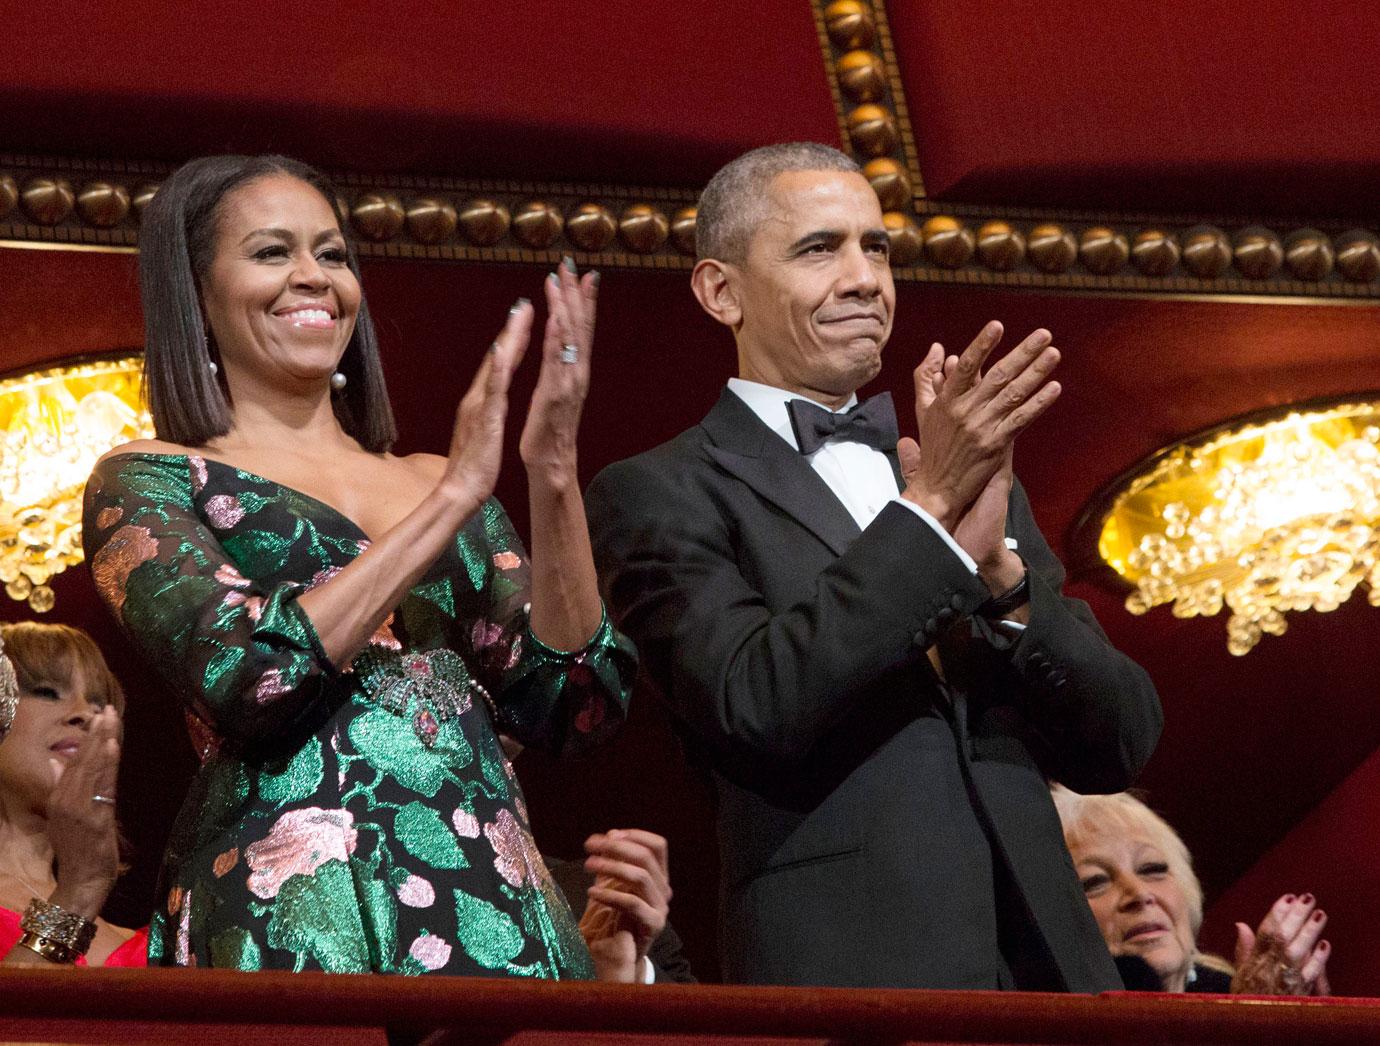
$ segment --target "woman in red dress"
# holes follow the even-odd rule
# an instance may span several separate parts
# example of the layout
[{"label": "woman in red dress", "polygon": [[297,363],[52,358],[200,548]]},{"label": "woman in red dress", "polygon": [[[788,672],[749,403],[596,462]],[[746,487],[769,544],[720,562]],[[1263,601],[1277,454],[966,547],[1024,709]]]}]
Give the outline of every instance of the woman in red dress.
[{"label": "woman in red dress", "polygon": [[99,916],[120,869],[114,798],[120,751],[120,719],[124,694],[89,635],[69,626],[21,623],[0,626],[0,958],[4,965],[56,963],[99,966],[146,966],[147,933],[110,925]]}]

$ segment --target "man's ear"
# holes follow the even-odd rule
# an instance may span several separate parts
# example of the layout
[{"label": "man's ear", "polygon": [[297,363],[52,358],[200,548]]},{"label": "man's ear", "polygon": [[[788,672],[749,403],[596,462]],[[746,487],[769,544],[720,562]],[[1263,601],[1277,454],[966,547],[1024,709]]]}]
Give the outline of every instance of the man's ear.
[{"label": "man's ear", "polygon": [[716,321],[736,330],[742,319],[742,311],[732,267],[728,264],[715,259],[702,259],[694,268],[691,281],[692,289],[702,308]]}]

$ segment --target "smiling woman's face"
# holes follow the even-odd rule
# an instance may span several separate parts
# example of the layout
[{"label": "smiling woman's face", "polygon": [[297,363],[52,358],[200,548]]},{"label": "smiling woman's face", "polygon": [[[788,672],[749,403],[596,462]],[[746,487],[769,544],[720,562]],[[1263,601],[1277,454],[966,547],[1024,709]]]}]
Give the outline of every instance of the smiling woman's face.
[{"label": "smiling woman's face", "polygon": [[350,341],[361,300],[360,284],[349,267],[345,241],[330,203],[312,186],[289,174],[274,174],[246,183],[227,195],[221,205],[213,258],[200,283],[209,329],[234,394],[237,385],[262,384],[297,390],[325,386]]},{"label": "smiling woman's face", "polygon": [[1102,935],[1113,955],[1133,955],[1144,959],[1160,976],[1167,991],[1182,991],[1195,949],[1186,892],[1172,870],[1166,854],[1146,836],[1133,832],[1096,832],[1087,834],[1069,847],[1078,875]]}]

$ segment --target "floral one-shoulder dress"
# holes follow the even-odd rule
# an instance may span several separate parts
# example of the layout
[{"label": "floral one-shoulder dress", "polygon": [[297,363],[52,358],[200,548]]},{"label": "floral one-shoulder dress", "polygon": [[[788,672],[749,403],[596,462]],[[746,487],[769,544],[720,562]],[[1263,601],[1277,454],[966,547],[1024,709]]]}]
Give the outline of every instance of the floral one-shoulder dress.
[{"label": "floral one-shoulder dress", "polygon": [[636,666],[634,648],[605,620],[584,650],[563,653],[543,645],[528,628],[529,567],[523,548],[498,502],[488,500],[348,666],[333,667],[297,597],[340,571],[369,544],[349,518],[310,496],[221,462],[195,456],[125,453],[103,460],[87,484],[83,537],[97,588],[133,644],[181,696],[202,765],[173,829],[149,937],[149,965],[578,978],[592,977],[592,960],[533,843],[520,790],[497,734],[560,753],[598,742],[621,723]]}]

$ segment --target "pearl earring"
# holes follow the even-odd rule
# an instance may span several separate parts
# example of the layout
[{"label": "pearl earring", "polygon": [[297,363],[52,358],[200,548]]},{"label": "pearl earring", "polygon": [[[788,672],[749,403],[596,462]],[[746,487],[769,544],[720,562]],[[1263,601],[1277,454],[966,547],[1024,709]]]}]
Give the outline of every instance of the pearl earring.
[{"label": "pearl earring", "polygon": [[217,364],[214,360],[208,361],[208,368],[210,373],[213,378],[217,376],[219,369]]},{"label": "pearl earring", "polygon": [[330,386],[332,390],[338,392],[343,390],[347,384],[347,377],[343,372],[337,371],[332,374],[330,381]]}]

